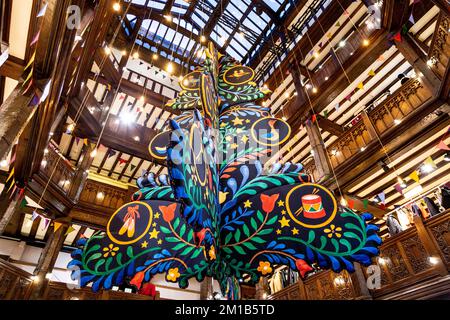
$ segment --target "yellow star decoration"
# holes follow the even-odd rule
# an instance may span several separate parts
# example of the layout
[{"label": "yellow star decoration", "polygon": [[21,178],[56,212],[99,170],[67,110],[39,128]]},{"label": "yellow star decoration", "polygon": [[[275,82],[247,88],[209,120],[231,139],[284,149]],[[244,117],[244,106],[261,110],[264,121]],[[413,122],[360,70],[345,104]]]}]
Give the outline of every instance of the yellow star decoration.
[{"label": "yellow star decoration", "polygon": [[224,122],[223,121],[220,125],[221,128],[225,127],[227,124]]},{"label": "yellow star decoration", "polygon": [[156,244],[161,245],[163,241],[161,239],[156,242],[158,243]]},{"label": "yellow star decoration", "polygon": [[279,229],[277,229],[276,232],[279,236],[280,235],[282,231]]},{"label": "yellow star decoration", "polygon": [[250,123],[250,120],[248,119],[245,120],[246,123]]},{"label": "yellow star decoration", "polygon": [[239,146],[235,143],[233,143],[233,145],[232,143],[230,147],[233,149],[235,149]]},{"label": "yellow star decoration", "polygon": [[280,200],[277,202],[277,203],[279,207],[284,206],[284,201]]},{"label": "yellow star decoration", "polygon": [[298,235],[299,234],[299,230],[298,229],[294,227],[292,230],[291,229],[293,235]]},{"label": "yellow star decoration", "polygon": [[157,231],[156,228],[153,228],[152,232],[148,233],[150,234],[150,239],[157,239],[158,235],[160,231]]},{"label": "yellow star decoration", "polygon": [[230,136],[226,136],[225,138],[226,142],[227,140],[228,142],[232,140],[232,137]]},{"label": "yellow star decoration", "polygon": [[161,213],[157,212],[154,217],[156,218],[154,219],[159,219],[160,215],[160,214]]},{"label": "yellow star decoration", "polygon": [[286,214],[286,210],[283,209],[281,212],[282,215],[285,215]]},{"label": "yellow star decoration", "polygon": [[246,143],[249,139],[245,134],[243,137],[242,135],[241,141],[244,143]]},{"label": "yellow star decoration", "polygon": [[281,228],[285,227],[289,227],[289,223],[291,220],[285,218],[287,217],[283,216],[281,220],[279,220],[280,224],[281,224]]},{"label": "yellow star decoration", "polygon": [[232,121],[234,125],[235,126],[244,124],[243,123],[242,119],[238,118],[240,117],[237,117]]},{"label": "yellow star decoration", "polygon": [[249,201],[251,200],[248,200],[244,202],[244,208],[250,208],[252,204],[253,203]]},{"label": "yellow star decoration", "polygon": [[152,225],[152,227],[156,227],[156,223],[155,221]]},{"label": "yellow star decoration", "polygon": [[145,240],[142,244],[141,242],[141,248],[147,248],[148,244],[147,240],[146,242]]}]

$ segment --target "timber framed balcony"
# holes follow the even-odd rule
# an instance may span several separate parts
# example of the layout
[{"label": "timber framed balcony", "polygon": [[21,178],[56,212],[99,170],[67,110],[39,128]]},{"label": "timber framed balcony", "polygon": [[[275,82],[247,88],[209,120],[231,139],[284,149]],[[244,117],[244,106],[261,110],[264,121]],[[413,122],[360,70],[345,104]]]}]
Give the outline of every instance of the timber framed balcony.
[{"label": "timber framed balcony", "polygon": [[[89,287],[78,289],[71,285],[66,283],[50,281],[46,287],[43,295],[40,300],[160,300],[160,294],[159,290],[154,297],[120,291],[111,291],[102,290],[94,294]],[[0,300],[29,300],[33,287],[33,275],[0,258]]]},{"label": "timber framed balcony", "polygon": [[[410,228],[386,240],[380,247],[380,256],[373,260],[374,266],[378,266],[380,271],[380,288],[369,290],[370,296],[364,295],[363,284],[359,281],[356,273],[350,274],[345,271],[337,274],[329,270],[317,273],[304,280],[285,288],[268,298],[274,300],[314,300],[318,299],[331,300],[380,299],[427,299],[450,294],[450,209],[443,213],[423,221],[419,217],[415,217],[415,224]],[[364,267],[363,272],[366,281],[373,273]]]},{"label": "timber framed balcony", "polygon": [[418,109],[433,98],[432,90],[424,85],[420,78],[411,79],[397,90],[385,101],[367,113],[366,119],[362,119],[355,125],[348,130],[337,140],[327,148],[332,165],[335,169],[340,165],[365,149],[372,143],[377,143],[377,139],[376,135],[381,136],[401,122],[408,118],[413,117]]},{"label": "timber framed balcony", "polygon": [[428,55],[430,59],[429,63],[434,73],[442,80],[445,78],[446,70],[449,63],[450,53],[450,38],[449,34],[450,26],[450,17],[442,12],[441,11],[438,18],[436,30],[434,34]]}]

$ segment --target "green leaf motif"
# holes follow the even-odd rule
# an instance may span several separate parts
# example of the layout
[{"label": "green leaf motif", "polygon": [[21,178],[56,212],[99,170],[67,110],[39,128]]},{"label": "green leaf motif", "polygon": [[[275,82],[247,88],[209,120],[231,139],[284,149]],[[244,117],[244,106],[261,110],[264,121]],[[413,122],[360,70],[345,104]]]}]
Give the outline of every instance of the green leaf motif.
[{"label": "green leaf motif", "polygon": [[234,249],[239,253],[242,255],[245,255],[245,251],[239,246],[234,246]]},{"label": "green leaf motif", "polygon": [[248,226],[244,224],[243,226],[243,230],[244,234],[248,237],[250,236],[250,232],[248,227],[246,227]]},{"label": "green leaf motif", "polygon": [[254,218],[252,216],[251,221],[251,225],[255,231],[256,229],[257,231],[258,227],[257,224]]},{"label": "green leaf motif", "polygon": [[264,221],[264,216],[261,212],[261,211],[258,210],[257,215],[257,216],[261,223]]},{"label": "green leaf motif", "polygon": [[334,238],[333,239],[332,237],[331,242],[333,245],[335,249],[336,254],[338,251],[339,253],[339,245],[338,241]]},{"label": "green leaf motif", "polygon": [[133,258],[133,248],[132,246],[128,246],[127,251],[127,255],[129,258]]},{"label": "green leaf motif", "polygon": [[312,243],[314,241],[315,237],[315,232],[312,230],[310,230],[308,236],[308,243]]},{"label": "green leaf motif", "polygon": [[261,238],[256,236],[252,238],[252,242],[253,241],[257,243],[261,243],[260,244],[267,242],[265,241]]},{"label": "green leaf motif", "polygon": [[240,230],[238,230],[240,229],[236,230],[234,237],[235,241],[238,242],[239,242],[241,234]]},{"label": "green leaf motif", "polygon": [[231,232],[226,236],[224,244],[228,244],[230,241],[232,237],[232,233]]}]

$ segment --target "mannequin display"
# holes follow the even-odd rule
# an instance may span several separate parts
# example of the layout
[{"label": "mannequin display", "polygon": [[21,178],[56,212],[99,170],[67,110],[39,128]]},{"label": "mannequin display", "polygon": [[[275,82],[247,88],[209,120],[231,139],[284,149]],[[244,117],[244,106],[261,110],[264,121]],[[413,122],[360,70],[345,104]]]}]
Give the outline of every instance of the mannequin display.
[{"label": "mannequin display", "polygon": [[389,215],[388,216],[386,222],[389,232],[390,235],[392,236],[399,233],[403,231],[401,226],[397,219],[391,214]]},{"label": "mannequin display", "polygon": [[440,213],[438,206],[435,203],[430,197],[427,196],[423,198],[423,199],[429,211],[431,216],[434,216]]},{"label": "mannequin display", "polygon": [[441,203],[442,207],[446,210],[450,208],[450,187],[449,187],[446,185],[441,188]]},{"label": "mannequin display", "polygon": [[398,220],[403,230],[404,230],[408,229],[411,225],[408,215],[405,211],[406,210],[399,209],[398,211],[397,209],[397,214]]},{"label": "mannequin display", "polygon": [[422,213],[423,218],[426,219],[430,218],[431,216],[430,211],[429,213],[428,208],[425,202],[422,199],[416,202],[418,202],[418,205]]},{"label": "mannequin display", "polygon": [[282,275],[280,271],[275,271],[275,272],[271,279],[270,284],[271,293],[273,294],[283,289],[283,280]]}]

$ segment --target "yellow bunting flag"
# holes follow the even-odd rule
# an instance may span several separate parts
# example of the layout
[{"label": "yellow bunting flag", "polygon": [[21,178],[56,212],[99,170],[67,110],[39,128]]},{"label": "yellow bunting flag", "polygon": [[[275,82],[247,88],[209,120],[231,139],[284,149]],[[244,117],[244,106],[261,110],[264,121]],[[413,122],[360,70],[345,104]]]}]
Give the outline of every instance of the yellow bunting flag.
[{"label": "yellow bunting flag", "polygon": [[36,52],[34,52],[28,63],[24,69],[24,71],[28,69],[33,63],[35,59]]},{"label": "yellow bunting flag", "polygon": [[330,33],[328,33],[327,36],[328,38],[332,38],[332,34]]},{"label": "yellow bunting flag", "polygon": [[86,137],[84,140],[83,138],[84,145],[88,146],[88,140]]},{"label": "yellow bunting flag", "polygon": [[15,187],[15,178],[13,178],[11,182],[11,184],[7,191],[8,194],[9,192],[12,188],[14,185]]},{"label": "yellow bunting flag", "polygon": [[419,183],[420,178],[419,180],[419,178],[418,171],[413,171],[415,172],[412,172],[409,176],[411,179],[418,183]]},{"label": "yellow bunting flag", "polygon": [[8,177],[6,181],[7,182],[13,177],[15,170],[14,166],[11,171],[9,176]]},{"label": "yellow bunting flag", "polygon": [[433,168],[437,168],[436,164],[435,163],[431,157],[429,157],[425,160],[424,164],[427,165],[429,165],[433,167]]},{"label": "yellow bunting flag", "polygon": [[34,72],[33,68],[32,68],[27,77],[23,83],[22,87],[23,86],[26,84],[24,83],[27,83],[29,81],[33,74],[33,70]]},{"label": "yellow bunting flag", "polygon": [[55,221],[54,224],[54,232],[56,232],[62,225],[63,224]]},{"label": "yellow bunting flag", "polygon": [[363,90],[364,89],[364,85],[363,82],[360,82],[357,87],[358,89]]},{"label": "yellow bunting flag", "polygon": [[74,231],[75,231],[75,230],[72,225],[70,226],[69,227],[67,231],[66,230],[65,236],[69,234]]},{"label": "yellow bunting flag", "polygon": [[375,74],[375,71],[371,69],[368,74],[370,76],[375,76],[376,72]]}]

